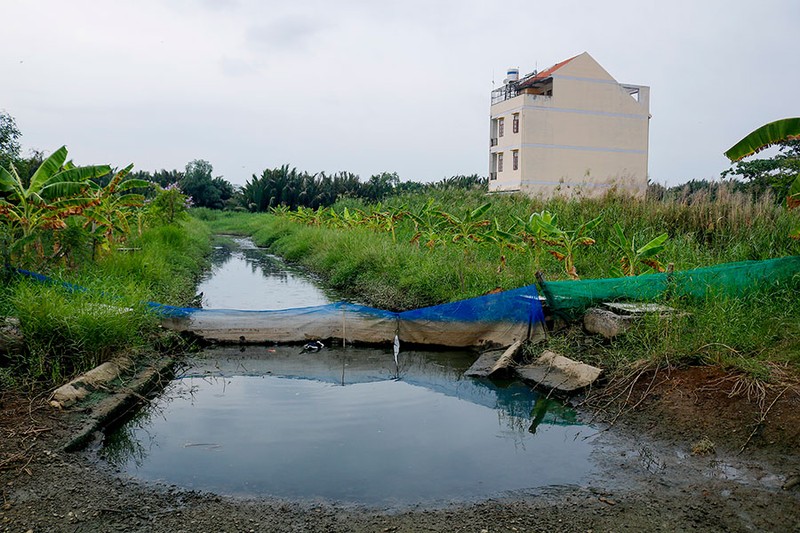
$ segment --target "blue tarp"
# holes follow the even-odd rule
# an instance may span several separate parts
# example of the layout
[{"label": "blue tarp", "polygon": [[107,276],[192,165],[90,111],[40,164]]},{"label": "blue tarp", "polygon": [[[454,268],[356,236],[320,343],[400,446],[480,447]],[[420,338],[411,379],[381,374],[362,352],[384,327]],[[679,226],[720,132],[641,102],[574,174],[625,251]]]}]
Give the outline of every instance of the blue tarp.
[{"label": "blue tarp", "polygon": [[[383,343],[392,342],[396,334],[402,342],[459,347],[469,347],[489,345],[509,345],[518,340],[534,337],[543,334],[544,317],[536,286],[531,285],[516,289],[399,313],[343,302],[319,306],[278,310],[250,310],[204,309],[172,306],[147,301],[148,306],[162,317],[164,326],[175,330],[192,332],[210,341],[259,343],[266,342],[305,342],[312,339],[338,338],[348,342]],[[57,283],[72,291],[86,291],[82,287],[54,280],[46,276],[23,270],[17,270],[21,274],[43,282]]]}]

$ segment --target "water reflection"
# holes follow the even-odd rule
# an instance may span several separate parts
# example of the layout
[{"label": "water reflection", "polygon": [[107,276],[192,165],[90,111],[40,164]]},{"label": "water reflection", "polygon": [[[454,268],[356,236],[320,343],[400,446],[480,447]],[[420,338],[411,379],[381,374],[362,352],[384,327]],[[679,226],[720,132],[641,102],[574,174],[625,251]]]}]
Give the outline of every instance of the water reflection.
[{"label": "water reflection", "polygon": [[198,285],[198,292],[203,294],[202,307],[220,309],[283,309],[328,304],[335,298],[335,294],[323,290],[315,285],[306,273],[287,264],[281,259],[268,253],[263,249],[255,247],[250,239],[237,237],[220,237],[215,240],[215,245],[210,259],[211,267]]},{"label": "water reflection", "polygon": [[582,431],[574,413],[552,400],[542,398],[520,383],[462,378],[464,371],[476,356],[468,352],[402,352],[400,380],[394,379],[394,359],[390,349],[326,349],[319,353],[299,355],[297,347],[250,347],[243,353],[236,348],[211,349],[168,387],[167,391],[129,423],[107,437],[101,456],[132,476],[234,495],[268,495],[295,499],[321,498],[372,505],[401,504],[435,500],[464,500],[490,496],[506,490],[579,482],[588,471],[589,442],[576,438]]}]

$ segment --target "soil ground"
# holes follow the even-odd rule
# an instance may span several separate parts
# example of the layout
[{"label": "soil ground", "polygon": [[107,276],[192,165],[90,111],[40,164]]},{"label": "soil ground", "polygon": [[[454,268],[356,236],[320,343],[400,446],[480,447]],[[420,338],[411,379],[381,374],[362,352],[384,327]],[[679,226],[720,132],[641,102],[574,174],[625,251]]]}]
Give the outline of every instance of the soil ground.
[{"label": "soil ground", "polygon": [[434,508],[372,509],[268,500],[245,500],[123,480],[97,466],[86,454],[61,452],[61,447],[86,414],[55,410],[46,403],[46,393],[34,397],[6,392],[0,399],[0,485],[2,492],[0,531],[18,532],[147,531],[161,532],[280,531],[382,532],[453,531],[483,532],[516,531],[800,531],[800,395],[797,388],[773,387],[761,390],[715,368],[700,367],[642,374],[631,387],[606,387],[593,404],[613,400],[604,410],[607,421],[615,421],[598,436],[595,458],[601,471],[582,486],[554,487],[541,491],[512,494],[502,499]]}]

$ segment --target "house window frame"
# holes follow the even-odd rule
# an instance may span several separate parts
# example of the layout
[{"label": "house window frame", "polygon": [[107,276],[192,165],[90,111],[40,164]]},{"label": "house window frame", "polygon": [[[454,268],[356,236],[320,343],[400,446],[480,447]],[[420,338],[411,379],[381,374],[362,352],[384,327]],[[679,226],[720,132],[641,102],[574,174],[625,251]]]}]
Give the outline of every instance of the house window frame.
[{"label": "house window frame", "polygon": [[513,115],[512,128],[512,132],[515,134],[519,133],[519,128],[520,114],[518,113],[514,113]]},{"label": "house window frame", "polygon": [[503,172],[503,152],[498,152],[497,155],[497,172],[499,173]]},{"label": "house window frame", "polygon": [[498,131],[498,138],[504,136],[504,118],[502,117],[497,119]]},{"label": "house window frame", "polygon": [[512,150],[512,170],[517,171],[519,168],[519,150]]}]

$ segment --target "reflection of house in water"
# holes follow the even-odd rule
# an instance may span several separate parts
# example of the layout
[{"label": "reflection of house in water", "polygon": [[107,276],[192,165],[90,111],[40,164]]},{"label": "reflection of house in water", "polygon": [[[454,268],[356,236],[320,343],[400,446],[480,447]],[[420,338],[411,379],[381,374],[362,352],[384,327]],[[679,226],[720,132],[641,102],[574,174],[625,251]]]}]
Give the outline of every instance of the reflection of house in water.
[{"label": "reflection of house in water", "polygon": [[[463,373],[475,359],[474,352],[448,351],[435,351],[425,352],[409,351],[400,353],[400,379],[407,384],[495,410],[508,426],[534,433],[540,424],[566,426],[580,425],[576,412],[559,401],[542,397],[520,381],[497,381],[462,377]],[[345,385],[392,380],[396,373],[393,356],[382,348],[327,349],[312,356],[298,357],[299,348],[295,346],[276,346],[265,355],[258,346],[241,353],[239,347],[219,346],[212,352],[216,357],[197,363],[184,377],[196,377],[248,375],[253,376],[265,375],[295,379],[306,379]]]},{"label": "reflection of house in water", "polygon": [[489,191],[520,191],[530,195],[548,197],[558,194],[597,196],[613,188],[634,195],[644,195],[647,183],[649,120],[649,87],[619,83],[586,52],[541,71],[529,74],[519,79],[519,69],[510,69],[503,86],[491,94],[490,163]]}]

